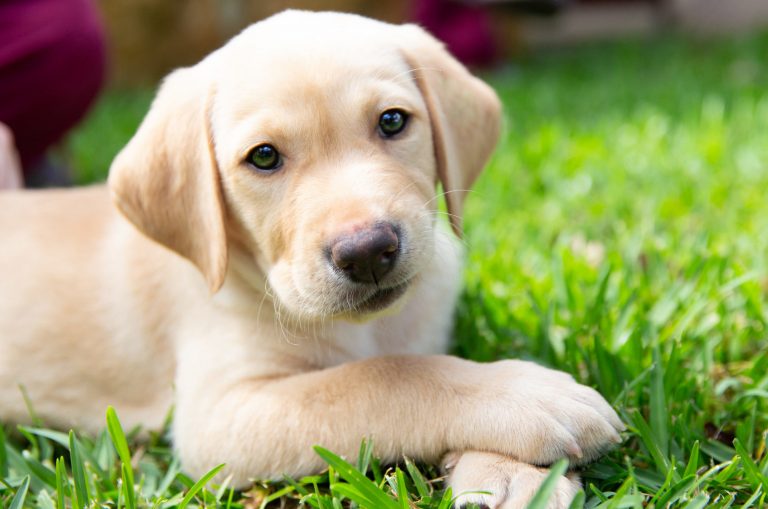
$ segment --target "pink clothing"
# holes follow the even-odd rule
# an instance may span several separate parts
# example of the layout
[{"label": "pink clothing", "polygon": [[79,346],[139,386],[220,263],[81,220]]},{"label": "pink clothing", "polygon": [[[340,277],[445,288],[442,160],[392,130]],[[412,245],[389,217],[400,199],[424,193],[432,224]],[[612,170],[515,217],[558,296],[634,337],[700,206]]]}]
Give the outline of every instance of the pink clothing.
[{"label": "pink clothing", "polygon": [[103,30],[94,5],[88,0],[1,0],[0,5],[0,121],[8,125],[13,133],[25,173],[40,161],[46,150],[61,139],[65,133],[81,119],[96,96],[104,81],[106,57]]},{"label": "pink clothing", "polygon": [[436,37],[444,42],[449,51],[458,59],[468,66],[482,66],[492,64],[496,56],[496,45],[492,35],[490,18],[483,6],[459,2],[458,0],[414,0],[413,19]]}]

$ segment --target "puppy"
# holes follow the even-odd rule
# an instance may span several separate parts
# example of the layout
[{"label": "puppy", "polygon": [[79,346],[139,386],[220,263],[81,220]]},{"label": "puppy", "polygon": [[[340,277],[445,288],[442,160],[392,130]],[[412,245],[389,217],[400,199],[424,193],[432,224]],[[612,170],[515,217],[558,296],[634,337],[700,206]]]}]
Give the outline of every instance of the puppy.
[{"label": "puppy", "polygon": [[[563,373],[512,359],[484,365],[445,355],[460,278],[461,252],[457,241],[464,197],[491,154],[499,134],[500,104],[494,92],[454,60],[437,41],[415,26],[395,26],[348,14],[285,12],[252,26],[198,64],[172,73],[164,82],[142,125],[111,166],[108,188],[0,193],[0,420],[28,422],[21,385],[39,414],[49,425],[94,430],[103,426],[105,406],[114,404],[125,426],[160,427],[170,405],[175,405],[173,441],[186,471],[198,476],[222,461],[238,487],[254,479],[305,475],[324,467],[310,447],[317,443],[351,458],[363,437],[371,437],[384,461],[407,456],[431,462],[450,452],[451,484],[458,490],[491,490],[491,495],[473,495],[471,500],[493,507],[513,507],[535,490],[543,474],[529,464],[546,465],[563,456],[582,464],[618,441],[622,423],[601,396]],[[442,184],[453,233],[440,225],[435,184]],[[558,488],[558,504],[567,504],[577,485],[564,477]]]}]

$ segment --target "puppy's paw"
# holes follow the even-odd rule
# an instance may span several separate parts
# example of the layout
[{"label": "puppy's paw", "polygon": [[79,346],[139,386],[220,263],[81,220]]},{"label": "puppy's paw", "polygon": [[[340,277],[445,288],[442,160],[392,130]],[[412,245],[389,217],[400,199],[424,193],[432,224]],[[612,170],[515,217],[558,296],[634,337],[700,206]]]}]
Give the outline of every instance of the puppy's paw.
[{"label": "puppy's paw", "polygon": [[[455,507],[459,509],[474,504],[481,508],[486,507],[490,509],[514,509],[526,507],[548,474],[548,470],[522,463],[512,458],[496,454],[471,451],[449,453],[443,460],[444,469],[449,473],[448,482],[456,499]],[[548,507],[553,509],[567,508],[580,487],[578,477],[573,473],[566,476],[561,476],[548,502]]]},{"label": "puppy's paw", "polygon": [[578,383],[568,374],[522,361],[501,361],[489,365],[485,373],[487,383],[495,388],[485,392],[480,401],[485,419],[495,423],[496,429],[511,428],[511,432],[505,438],[494,433],[495,443],[483,443],[479,449],[497,451],[514,457],[523,462],[538,465],[548,465],[563,457],[568,457],[572,464],[583,464],[596,458],[612,447],[621,442],[619,432],[626,429],[616,413],[600,394],[593,389]]}]

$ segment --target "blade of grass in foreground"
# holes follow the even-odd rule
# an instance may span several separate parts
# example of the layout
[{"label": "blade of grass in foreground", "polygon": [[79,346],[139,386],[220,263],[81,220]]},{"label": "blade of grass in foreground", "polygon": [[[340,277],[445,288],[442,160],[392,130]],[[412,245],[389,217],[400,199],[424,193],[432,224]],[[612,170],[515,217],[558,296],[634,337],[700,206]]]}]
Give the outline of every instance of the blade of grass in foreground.
[{"label": "blade of grass in foreground", "polygon": [[664,371],[658,345],[653,348],[652,356],[653,360],[653,366],[651,371],[650,388],[650,427],[656,440],[655,442],[658,447],[662,457],[667,458],[669,453],[668,408],[666,401],[664,383]]},{"label": "blade of grass in foreground", "polygon": [[123,465],[122,470],[123,481],[126,498],[126,503],[135,501],[135,491],[134,477],[132,468],[130,451],[128,445],[125,435],[118,417],[113,407],[109,406],[106,412],[107,428],[112,441]]},{"label": "blade of grass in foreground", "polygon": [[133,484],[131,480],[132,474],[130,474],[130,467],[125,465],[127,464],[123,462],[121,466],[122,476],[123,488],[125,504],[126,509],[136,509],[135,494]]},{"label": "blade of grass in foreground", "polygon": [[402,509],[409,509],[409,502],[408,491],[406,485],[404,476],[402,470],[396,467],[397,491],[397,496],[400,503]]},{"label": "blade of grass in foreground", "polygon": [[7,475],[7,457],[4,431],[2,426],[0,426],[0,477],[5,478]]},{"label": "blade of grass in foreground", "polygon": [[452,494],[452,490],[449,486],[444,493],[439,505],[437,509],[449,509],[453,500]]},{"label": "blade of grass in foreground", "polygon": [[416,489],[420,497],[423,498],[430,496],[430,491],[427,485],[426,481],[421,473],[414,463],[409,459],[405,458],[406,467],[410,475]]},{"label": "blade of grass in foreground", "polygon": [[357,467],[360,472],[366,473],[369,467],[373,453],[373,441],[368,439],[364,439],[361,443],[358,458]]},{"label": "blade of grass in foreground", "polygon": [[683,477],[695,474],[698,469],[699,457],[699,442],[698,440],[693,443],[689,457],[688,463],[684,472]]},{"label": "blade of grass in foreground", "polygon": [[528,509],[545,509],[559,479],[567,471],[568,465],[568,460],[563,458],[554,464],[551,468],[549,473],[533,497],[528,505]]},{"label": "blade of grass in foreground", "polygon": [[66,470],[65,461],[63,457],[59,457],[56,461],[55,472],[56,470],[56,488],[58,509],[66,509],[65,500],[65,496],[68,495],[65,485],[69,489],[69,483]]},{"label": "blade of grass in foreground", "polygon": [[357,490],[363,500],[353,500],[361,505],[370,509],[400,509],[399,505],[386,494],[382,491],[370,480],[343,459],[329,451],[319,446],[313,448],[318,455],[338,472],[341,477]]},{"label": "blade of grass in foreground", "polygon": [[8,509],[22,509],[29,488],[30,480],[30,476],[26,475],[22,483],[17,490],[15,495]]},{"label": "blade of grass in foreground", "polygon": [[685,509],[702,509],[706,506],[709,501],[710,497],[703,493],[698,495],[685,505]]},{"label": "blade of grass in foreground", "polygon": [[89,503],[88,488],[86,483],[84,465],[79,449],[80,445],[73,431],[69,432],[69,440],[71,461],[72,473],[75,489],[75,494],[76,502],[72,505],[78,508],[83,508]]},{"label": "blade of grass in foreground", "polygon": [[749,453],[738,439],[734,439],[734,446],[741,458],[741,460],[746,475],[754,488],[761,486],[768,486],[768,477],[762,474],[752,459]]},{"label": "blade of grass in foreground", "polygon": [[580,489],[576,494],[570,504],[568,509],[582,509],[584,506],[586,498],[586,495],[583,489]]},{"label": "blade of grass in foreground", "polygon": [[220,464],[212,469],[201,478],[190,488],[188,492],[179,505],[177,509],[184,509],[199,491],[201,491],[205,486],[226,464]]}]

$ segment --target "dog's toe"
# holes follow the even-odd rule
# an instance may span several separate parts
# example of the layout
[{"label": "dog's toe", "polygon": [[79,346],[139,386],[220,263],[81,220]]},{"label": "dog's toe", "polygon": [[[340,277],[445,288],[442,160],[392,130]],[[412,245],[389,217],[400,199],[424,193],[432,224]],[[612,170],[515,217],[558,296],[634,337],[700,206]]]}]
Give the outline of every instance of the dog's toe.
[{"label": "dog's toe", "polygon": [[[455,508],[477,507],[491,509],[512,509],[525,508],[531,500],[548,474],[548,470],[520,462],[512,458],[492,453],[470,451],[462,453],[458,460],[453,452],[449,467],[449,483],[455,496]],[[560,477],[546,506],[552,509],[567,508],[580,488],[578,477],[574,474]]]}]

